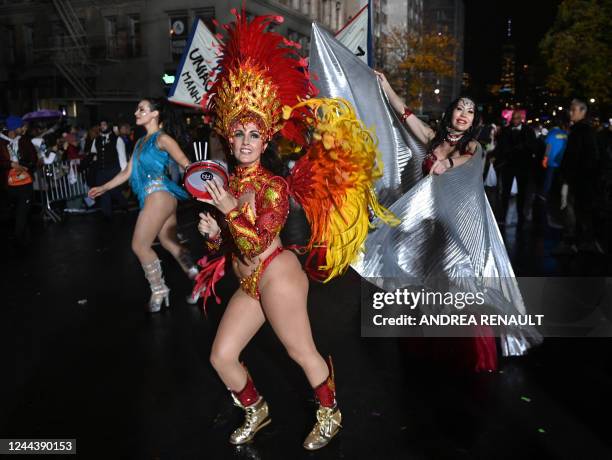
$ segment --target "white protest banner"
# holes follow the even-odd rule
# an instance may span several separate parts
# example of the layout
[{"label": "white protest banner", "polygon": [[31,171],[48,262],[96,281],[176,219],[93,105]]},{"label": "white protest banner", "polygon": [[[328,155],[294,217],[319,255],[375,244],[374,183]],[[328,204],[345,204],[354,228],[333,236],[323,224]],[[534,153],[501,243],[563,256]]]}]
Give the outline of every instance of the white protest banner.
[{"label": "white protest banner", "polygon": [[199,17],[192,30],[175,76],[174,84],[169,93],[168,100],[175,103],[192,107],[202,107],[202,101],[214,82],[218,72],[217,63],[219,55],[219,40],[208,28]]}]

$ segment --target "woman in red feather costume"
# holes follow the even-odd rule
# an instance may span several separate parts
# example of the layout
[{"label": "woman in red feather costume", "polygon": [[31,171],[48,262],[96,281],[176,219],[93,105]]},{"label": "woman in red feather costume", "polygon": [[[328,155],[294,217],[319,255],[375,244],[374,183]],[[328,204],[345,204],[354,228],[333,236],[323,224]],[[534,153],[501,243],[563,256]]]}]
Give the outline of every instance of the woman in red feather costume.
[{"label": "woman in red feather costume", "polygon": [[[289,354],[303,369],[318,402],[317,421],[303,444],[306,449],[314,450],[326,446],[340,429],[341,415],[336,403],[334,374],[331,358],[326,362],[318,352],[313,340],[307,310],[308,280],[296,256],[283,248],[279,235],[287,218],[290,195],[303,209],[312,231],[305,249],[310,252],[305,269],[313,279],[325,282],[345,272],[361,253],[371,223],[368,216],[372,213],[388,224],[400,222],[378,203],[372,183],[382,176],[383,166],[375,138],[357,117],[351,105],[342,99],[313,98],[315,92],[304,61],[294,50],[299,46],[266,29],[271,21],[282,22],[280,17],[257,17],[251,22],[235,12],[237,20],[226,27],[229,39],[221,48],[220,73],[205,104],[216,115],[215,128],[227,141],[236,166],[227,191],[211,181],[206,183],[212,199],[206,201],[215,206],[225,217],[223,226],[209,214],[202,214],[198,230],[206,237],[209,252],[231,252],[232,267],[242,286],[231,298],[221,321],[211,352],[211,362],[232,395],[236,404],[246,411],[245,423],[230,436],[230,442],[240,444],[250,441],[258,431],[270,422],[269,409],[240,360],[240,353],[267,319]],[[302,154],[286,181],[262,166],[261,159],[275,153],[265,151],[274,135],[285,151]],[[226,256],[203,259],[192,297],[206,299],[215,294],[214,284],[223,276]]]},{"label": "woman in red feather costume", "polygon": [[[298,59],[292,44],[279,35],[264,31],[269,23],[283,18],[259,17],[249,23],[243,14],[236,14],[237,20],[225,28],[229,37],[222,49],[221,71],[212,90],[208,108],[216,114],[215,128],[228,142],[236,167],[230,179],[229,191],[219,187],[212,181],[207,183],[212,199],[206,201],[215,206],[225,217],[226,224],[221,225],[209,214],[202,214],[198,229],[207,239],[208,250],[220,253],[222,247],[231,251],[232,266],[241,286],[229,301],[213,344],[210,360],[221,379],[231,392],[234,402],[245,411],[245,422],[229,436],[232,444],[242,444],[252,440],[256,432],[271,422],[267,404],[256,388],[246,368],[240,361],[240,354],[267,319],[293,360],[301,366],[314,392],[319,405],[316,424],[304,442],[304,448],[312,450],[324,447],[340,429],[341,414],[336,404],[332,364],[320,355],[313,340],[307,310],[308,280],[295,254],[283,248],[279,235],[289,211],[289,190],[286,180],[263,168],[261,161],[271,139],[277,133],[298,144],[304,144],[304,127],[301,121],[308,112],[308,107],[297,108],[292,119],[283,120],[283,107],[295,105],[314,94],[303,60]],[[223,274],[225,258],[200,261],[203,268],[194,292],[205,299],[214,292],[214,282]]]}]

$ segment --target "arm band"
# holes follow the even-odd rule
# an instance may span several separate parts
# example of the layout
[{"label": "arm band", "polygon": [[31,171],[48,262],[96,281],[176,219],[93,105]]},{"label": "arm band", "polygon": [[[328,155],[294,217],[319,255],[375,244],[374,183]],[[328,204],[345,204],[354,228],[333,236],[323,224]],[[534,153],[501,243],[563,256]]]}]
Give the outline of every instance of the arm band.
[{"label": "arm band", "polygon": [[401,116],[401,120],[404,124],[406,122],[407,118],[413,114],[413,112],[407,107],[406,106],[403,113]]}]

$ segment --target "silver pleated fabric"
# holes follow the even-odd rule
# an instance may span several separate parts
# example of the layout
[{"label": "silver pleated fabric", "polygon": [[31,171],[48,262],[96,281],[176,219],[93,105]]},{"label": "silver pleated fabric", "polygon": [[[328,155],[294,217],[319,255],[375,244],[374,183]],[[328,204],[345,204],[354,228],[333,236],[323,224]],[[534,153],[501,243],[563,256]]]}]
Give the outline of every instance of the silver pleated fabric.
[{"label": "silver pleated fabric", "polygon": [[319,78],[313,81],[319,90],[319,97],[342,97],[352,103],[357,114],[367,127],[375,133],[378,139],[378,147],[381,152],[384,166],[384,176],[376,185],[376,191],[380,202],[387,207],[421,179],[421,163],[425,155],[425,149],[406,129],[386,100],[375,75],[372,70],[349,50],[318,25],[314,23],[312,27],[309,70]]},{"label": "silver pleated fabric", "polygon": [[[490,313],[509,315],[526,313],[526,309],[500,233],[484,192],[482,177],[482,155],[479,150],[470,161],[439,176],[427,176],[391,206],[390,210],[402,220],[398,227],[380,226],[367,237],[364,255],[352,266],[361,276],[385,290],[404,288],[424,289],[441,292],[484,292],[484,309]],[[530,327],[504,329],[500,334],[503,355],[522,355],[527,349],[541,341],[540,333]]]},{"label": "silver pleated fabric", "polygon": [[[352,102],[364,124],[375,129],[384,163],[384,176],[377,186],[380,201],[402,220],[398,227],[380,226],[369,234],[362,258],[351,266],[363,277],[386,291],[409,287],[436,291],[485,292],[485,303],[491,312],[501,314],[525,314],[526,309],[503,242],[484,192],[482,177],[483,159],[480,151],[471,160],[441,175],[422,178],[421,166],[426,150],[403,125],[386,100],[372,71],[346,48],[316,24],[312,25],[310,69],[319,79],[314,81],[323,97],[342,97]],[[530,327],[504,329],[501,334],[501,350],[503,355],[522,355],[532,346],[541,342],[541,337],[535,329]]]}]

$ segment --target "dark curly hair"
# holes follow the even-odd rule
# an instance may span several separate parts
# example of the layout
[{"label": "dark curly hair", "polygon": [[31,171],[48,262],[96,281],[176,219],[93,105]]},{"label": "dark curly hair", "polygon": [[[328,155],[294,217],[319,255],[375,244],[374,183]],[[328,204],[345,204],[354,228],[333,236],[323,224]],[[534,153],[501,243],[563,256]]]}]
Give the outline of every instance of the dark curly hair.
[{"label": "dark curly hair", "polygon": [[[446,109],[439,123],[435,136],[428,146],[428,153],[432,152],[445,141],[447,135],[448,129],[452,129],[452,115],[460,100],[465,98],[474,101],[474,99],[468,96],[464,95],[452,101]],[[455,149],[461,153],[465,153],[471,140],[476,140],[481,127],[481,114],[475,102],[474,114],[474,118],[472,124],[459,141]]]}]

